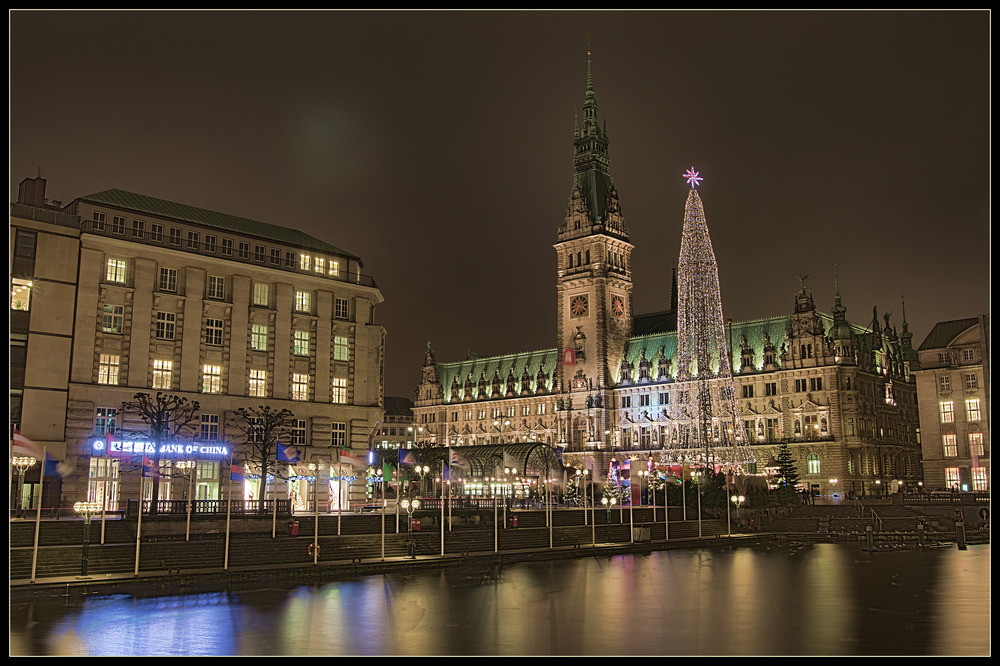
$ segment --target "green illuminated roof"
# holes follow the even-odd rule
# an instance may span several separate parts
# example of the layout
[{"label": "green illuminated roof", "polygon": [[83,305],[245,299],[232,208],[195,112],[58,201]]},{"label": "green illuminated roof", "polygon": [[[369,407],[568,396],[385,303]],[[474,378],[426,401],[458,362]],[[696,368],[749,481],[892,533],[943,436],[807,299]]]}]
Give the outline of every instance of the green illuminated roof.
[{"label": "green illuminated roof", "polygon": [[[478,388],[481,377],[485,385],[487,394],[481,398],[492,396],[493,377],[499,377],[500,387],[499,397],[507,396],[507,378],[513,377],[514,391],[511,397],[522,395],[522,379],[527,375],[530,396],[539,393],[536,390],[539,372],[543,375],[543,386],[542,393],[550,393],[553,389],[553,376],[559,357],[557,348],[537,351],[490,357],[477,357],[472,355],[464,361],[436,364],[440,383],[444,392],[445,403],[460,402],[466,399],[466,383],[472,384],[472,399],[478,399]],[[453,395],[453,386],[457,386],[457,393]]]}]

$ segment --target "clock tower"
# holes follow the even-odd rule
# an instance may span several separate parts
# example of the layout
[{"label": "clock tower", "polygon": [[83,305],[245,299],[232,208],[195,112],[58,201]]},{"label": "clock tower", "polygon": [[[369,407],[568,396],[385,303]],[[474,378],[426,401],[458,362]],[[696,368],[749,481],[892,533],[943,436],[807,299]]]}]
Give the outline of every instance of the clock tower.
[{"label": "clock tower", "polygon": [[574,447],[605,440],[604,431],[615,425],[607,421],[614,412],[611,390],[615,384],[625,345],[632,332],[631,245],[609,166],[607,129],[599,126],[592,74],[591,51],[587,49],[586,92],[583,108],[583,121],[574,128],[574,178],[564,223],[559,229],[555,245],[557,265],[557,332],[561,361],[556,371],[557,386],[563,397],[564,409],[587,412],[581,428],[580,416],[570,417],[566,432]]}]

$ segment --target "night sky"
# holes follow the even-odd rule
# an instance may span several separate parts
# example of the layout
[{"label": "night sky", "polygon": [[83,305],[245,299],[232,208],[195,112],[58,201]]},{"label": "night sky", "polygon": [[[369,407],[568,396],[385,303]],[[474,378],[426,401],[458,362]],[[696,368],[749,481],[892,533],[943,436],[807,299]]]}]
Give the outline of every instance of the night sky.
[{"label": "night sky", "polygon": [[24,177],[45,176],[51,202],[116,188],[299,229],[361,257],[385,296],[376,318],[387,330],[386,394],[412,397],[428,339],[440,361],[555,347],[555,242],[571,190],[573,118],[584,102],[587,33],[591,31],[596,99],[609,134],[612,171],[632,241],[635,312],[653,312],[669,306],[670,270],[676,265],[687,185],[681,174],[693,165],[705,179],[700,189],[719,265],[724,313],[736,321],[790,313],[802,273],[820,309],[829,312],[834,296],[834,264],[849,320],[867,325],[874,305],[901,330],[901,299],[917,346],[937,322],[987,313],[990,306],[990,14],[986,11],[882,12],[625,12],[118,12],[14,11],[10,13],[10,197]]}]

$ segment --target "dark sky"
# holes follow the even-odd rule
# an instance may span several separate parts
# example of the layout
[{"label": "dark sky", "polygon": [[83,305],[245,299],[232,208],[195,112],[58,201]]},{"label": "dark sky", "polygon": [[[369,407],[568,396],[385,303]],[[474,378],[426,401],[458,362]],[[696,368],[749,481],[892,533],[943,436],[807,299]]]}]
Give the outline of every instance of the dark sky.
[{"label": "dark sky", "polygon": [[386,299],[376,316],[387,332],[386,394],[412,397],[428,339],[440,361],[555,347],[555,242],[571,189],[573,117],[584,101],[586,36],[591,31],[597,103],[611,138],[611,168],[631,235],[636,313],[667,308],[670,270],[676,265],[687,185],[680,174],[693,165],[705,179],[700,189],[719,265],[724,312],[737,321],[789,313],[803,273],[820,309],[833,305],[835,264],[849,319],[867,325],[875,305],[901,329],[901,298],[917,345],[936,322],[984,314],[990,307],[990,14],[985,11],[875,12],[676,11],[486,12],[200,12],[12,11],[10,19],[10,197],[15,201],[17,183],[42,171],[50,200],[69,201],[85,194],[116,188],[296,228],[362,257]]}]

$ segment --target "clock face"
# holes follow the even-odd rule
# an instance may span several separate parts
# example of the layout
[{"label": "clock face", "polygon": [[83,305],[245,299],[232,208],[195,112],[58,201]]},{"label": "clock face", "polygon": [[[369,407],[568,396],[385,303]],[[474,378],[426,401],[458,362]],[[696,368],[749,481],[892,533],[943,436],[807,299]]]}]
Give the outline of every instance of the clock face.
[{"label": "clock face", "polygon": [[570,306],[571,314],[575,317],[585,316],[588,311],[588,301],[586,296],[580,295],[581,296],[576,296],[571,299]]},{"label": "clock face", "polygon": [[620,317],[624,315],[625,311],[625,307],[623,299],[618,296],[616,296],[611,299],[611,306],[612,310],[615,315]]}]

